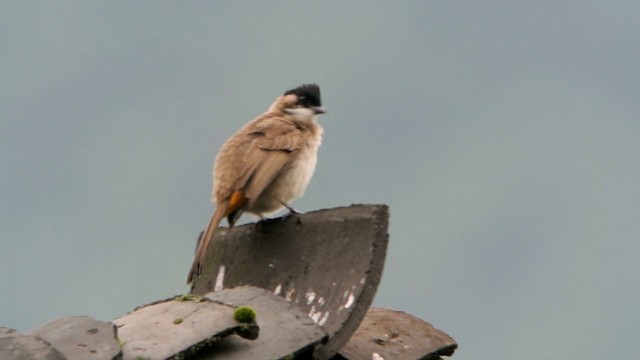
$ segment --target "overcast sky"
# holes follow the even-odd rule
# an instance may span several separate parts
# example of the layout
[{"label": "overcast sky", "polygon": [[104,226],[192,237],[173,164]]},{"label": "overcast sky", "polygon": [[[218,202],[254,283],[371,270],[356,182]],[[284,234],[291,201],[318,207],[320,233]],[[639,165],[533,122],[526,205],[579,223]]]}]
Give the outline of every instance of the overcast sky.
[{"label": "overcast sky", "polygon": [[142,304],[189,290],[184,282],[191,263],[196,235],[206,224],[213,209],[209,199],[212,161],[220,145],[242,124],[264,111],[281,92],[305,82],[318,82],[330,113],[320,119],[326,131],[315,177],[296,208],[303,211],[360,203],[387,203],[391,211],[390,242],[385,271],[374,304],[402,310],[426,320],[453,336],[461,344],[455,359],[628,359],[640,357],[640,5],[633,1],[535,1],[524,5],[508,1],[300,2],[77,2],[13,1],[0,4],[0,325],[25,331],[62,315],[88,315],[108,321]]}]

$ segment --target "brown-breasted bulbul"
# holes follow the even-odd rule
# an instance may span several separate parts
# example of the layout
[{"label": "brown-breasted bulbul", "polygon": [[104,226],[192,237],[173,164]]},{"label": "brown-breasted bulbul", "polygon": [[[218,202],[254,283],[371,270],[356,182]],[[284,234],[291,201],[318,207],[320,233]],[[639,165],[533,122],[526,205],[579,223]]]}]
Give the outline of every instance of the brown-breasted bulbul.
[{"label": "brown-breasted bulbul", "polygon": [[286,207],[293,212],[289,202],[302,196],[315,170],[317,159],[317,152],[322,140],[323,128],[316,122],[319,114],[326,113],[321,103],[320,88],[315,84],[306,84],[287,91],[276,99],[267,111],[245,125],[226,141],[216,157],[213,175],[213,201],[217,207],[199,241],[194,260],[188,276],[187,283],[191,283],[201,273],[206,254],[216,231],[222,219],[226,217],[231,229],[244,211],[262,217]]}]

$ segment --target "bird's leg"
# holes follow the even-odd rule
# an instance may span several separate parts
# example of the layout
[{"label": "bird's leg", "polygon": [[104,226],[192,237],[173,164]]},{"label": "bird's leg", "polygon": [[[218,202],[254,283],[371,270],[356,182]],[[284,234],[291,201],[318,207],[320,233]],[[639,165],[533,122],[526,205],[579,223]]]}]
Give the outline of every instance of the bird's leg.
[{"label": "bird's leg", "polygon": [[289,209],[289,213],[284,217],[288,217],[292,215],[301,215],[303,214],[299,211],[291,207],[290,205],[283,201],[280,201],[280,204],[288,209]]},{"label": "bird's leg", "polygon": [[296,210],[292,207],[286,203],[281,201],[280,203],[289,210],[289,214],[286,215],[289,216],[294,214],[297,215],[301,215],[302,213]]}]

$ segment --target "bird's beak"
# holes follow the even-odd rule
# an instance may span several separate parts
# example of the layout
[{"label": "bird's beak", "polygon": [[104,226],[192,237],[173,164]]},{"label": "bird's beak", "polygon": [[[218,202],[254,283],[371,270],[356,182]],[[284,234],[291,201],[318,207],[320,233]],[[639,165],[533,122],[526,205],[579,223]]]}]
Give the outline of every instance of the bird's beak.
[{"label": "bird's beak", "polygon": [[316,107],[311,108],[315,114],[324,114],[328,112],[328,109],[324,107],[320,106]]}]

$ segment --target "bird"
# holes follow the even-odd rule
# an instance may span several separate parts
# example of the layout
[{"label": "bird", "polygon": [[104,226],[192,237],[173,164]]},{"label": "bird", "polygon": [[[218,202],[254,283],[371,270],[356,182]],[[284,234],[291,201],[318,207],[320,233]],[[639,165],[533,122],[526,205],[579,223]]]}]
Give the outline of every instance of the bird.
[{"label": "bird", "polygon": [[298,212],[289,204],[303,195],[315,171],[318,151],[321,144],[324,130],[317,122],[318,116],[328,111],[322,105],[320,90],[318,84],[304,84],[286,91],[275,99],[268,110],[243,126],[222,145],[215,159],[213,174],[212,200],[216,208],[205,230],[200,237],[192,265],[187,278],[187,284],[191,284],[202,272],[203,263],[220,222],[226,217],[230,230],[244,212],[256,215],[261,219],[270,214],[286,208],[292,213]]}]

